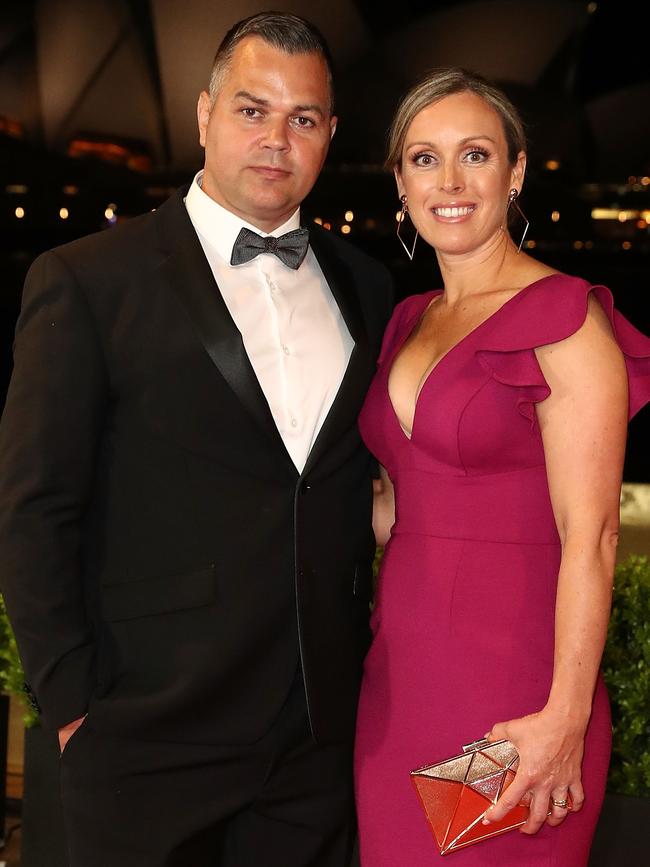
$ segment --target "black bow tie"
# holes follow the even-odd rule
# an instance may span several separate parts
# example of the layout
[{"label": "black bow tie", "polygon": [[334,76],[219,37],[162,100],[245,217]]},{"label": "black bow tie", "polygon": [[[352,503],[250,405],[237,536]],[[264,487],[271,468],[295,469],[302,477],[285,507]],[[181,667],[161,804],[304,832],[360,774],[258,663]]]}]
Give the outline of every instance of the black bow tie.
[{"label": "black bow tie", "polygon": [[239,233],[235,241],[230,262],[231,265],[239,265],[254,259],[259,253],[271,253],[277,256],[284,264],[293,269],[298,269],[306,255],[309,244],[309,232],[307,228],[300,228],[289,232],[279,237],[268,236],[262,237],[256,233],[244,227]]}]

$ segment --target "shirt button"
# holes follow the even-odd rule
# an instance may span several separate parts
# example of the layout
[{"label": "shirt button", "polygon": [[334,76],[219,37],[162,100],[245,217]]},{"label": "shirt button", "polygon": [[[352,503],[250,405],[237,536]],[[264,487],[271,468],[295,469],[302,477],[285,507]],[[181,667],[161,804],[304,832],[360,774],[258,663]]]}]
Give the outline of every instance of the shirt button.
[{"label": "shirt button", "polygon": [[283,344],[282,347],[283,351],[285,355],[289,355],[290,354],[290,350],[288,346],[285,344]]},{"label": "shirt button", "polygon": [[291,425],[293,428],[297,427],[298,421],[297,423],[297,419],[292,417],[291,420]]}]

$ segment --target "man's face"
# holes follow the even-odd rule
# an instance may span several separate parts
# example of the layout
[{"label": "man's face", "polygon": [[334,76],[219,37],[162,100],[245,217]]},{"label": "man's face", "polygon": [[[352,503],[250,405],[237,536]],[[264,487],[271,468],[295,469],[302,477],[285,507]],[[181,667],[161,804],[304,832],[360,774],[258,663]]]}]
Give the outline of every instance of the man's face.
[{"label": "man's face", "polygon": [[313,187],[325,159],[336,125],[336,118],[330,115],[330,93],[326,63],[318,54],[288,54],[269,45],[257,37],[246,37],[235,49],[231,63],[212,106],[206,91],[199,96],[198,121],[201,145],[205,148],[203,190],[222,206],[264,231],[269,232],[286,221]]}]

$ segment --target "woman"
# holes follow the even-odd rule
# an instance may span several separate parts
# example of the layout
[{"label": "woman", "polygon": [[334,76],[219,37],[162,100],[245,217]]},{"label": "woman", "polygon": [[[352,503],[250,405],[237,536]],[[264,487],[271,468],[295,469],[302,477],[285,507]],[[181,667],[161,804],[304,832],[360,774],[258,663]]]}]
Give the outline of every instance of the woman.
[{"label": "woman", "polygon": [[628,417],[650,399],[650,342],[614,310],[609,290],[560,273],[522,253],[507,230],[508,214],[523,185],[526,159],[522,124],[506,96],[479,77],[456,69],[433,74],[407,94],[393,123],[389,158],[404,207],[423,240],[435,248],[445,288],[407,299],[398,306],[387,330],[378,369],[359,421],[364,439],[384,467],[375,509],[375,531],[380,544],[387,540],[373,616],[374,641],[367,658],[359,712],[355,765],[363,867],[425,867],[439,857],[409,778],[409,770],[448,758],[488,732],[490,740],[511,739],[521,756],[517,777],[486,817],[495,822],[522,798],[530,798],[530,817],[522,829],[484,841],[453,854],[454,867],[579,867],[585,865],[603,797],[610,749],[610,721],[606,692],[598,670],[607,627],[617,539],[619,498]]}]

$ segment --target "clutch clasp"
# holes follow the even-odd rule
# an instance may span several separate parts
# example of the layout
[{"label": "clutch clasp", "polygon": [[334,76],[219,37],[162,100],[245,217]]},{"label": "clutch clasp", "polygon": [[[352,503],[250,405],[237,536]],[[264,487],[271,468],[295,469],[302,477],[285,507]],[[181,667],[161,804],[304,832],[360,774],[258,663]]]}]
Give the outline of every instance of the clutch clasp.
[{"label": "clutch clasp", "polygon": [[483,738],[466,745],[463,745],[462,749],[464,753],[470,752],[483,749],[492,744],[487,738]]}]

